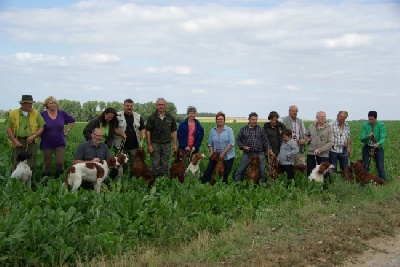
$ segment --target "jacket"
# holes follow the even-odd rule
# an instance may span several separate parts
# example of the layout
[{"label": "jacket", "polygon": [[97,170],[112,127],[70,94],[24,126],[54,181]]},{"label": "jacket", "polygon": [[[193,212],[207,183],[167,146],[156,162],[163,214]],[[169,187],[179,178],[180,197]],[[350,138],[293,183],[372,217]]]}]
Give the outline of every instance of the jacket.
[{"label": "jacket", "polygon": [[[184,121],[180,122],[178,128],[177,133],[177,137],[179,145],[178,144],[179,149],[180,149],[184,150],[188,144],[188,139],[189,129],[188,120],[187,117]],[[195,149],[194,153],[198,152],[203,140],[204,136],[204,129],[201,125],[199,121],[195,118],[194,140],[193,147],[195,147]]]}]

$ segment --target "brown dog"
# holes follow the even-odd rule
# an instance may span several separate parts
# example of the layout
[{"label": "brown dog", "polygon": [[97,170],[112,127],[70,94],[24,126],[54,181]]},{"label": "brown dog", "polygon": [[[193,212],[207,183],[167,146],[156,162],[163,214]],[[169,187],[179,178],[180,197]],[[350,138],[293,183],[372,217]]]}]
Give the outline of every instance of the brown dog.
[{"label": "brown dog", "polygon": [[134,176],[139,179],[140,177],[144,179],[148,184],[148,188],[152,187],[155,181],[155,178],[154,178],[152,173],[147,166],[145,162],[146,157],[145,150],[141,147],[139,147],[136,151],[135,157],[135,161],[131,168],[131,175]]},{"label": "brown dog", "polygon": [[270,179],[273,181],[277,179],[278,175],[280,172],[280,168],[279,163],[276,157],[276,155],[273,155],[269,153],[265,153],[267,154],[268,164],[268,169],[269,173],[268,174]]},{"label": "brown dog", "polygon": [[184,182],[185,176],[185,163],[184,165],[185,159],[185,154],[184,150],[178,150],[173,154],[175,154],[175,158],[171,166],[170,171],[170,177],[171,179],[176,178],[182,183]]},{"label": "brown dog", "polygon": [[259,183],[259,167],[261,163],[260,157],[258,155],[254,154],[255,155],[252,155],[249,161],[249,164],[246,177],[246,183],[248,187],[250,181],[253,181],[254,185],[260,184]]},{"label": "brown dog", "polygon": [[216,183],[215,177],[216,179],[217,175],[219,178],[223,178],[225,173],[225,166],[223,161],[224,160],[220,158],[220,152],[213,152],[210,157],[210,160],[216,162],[216,165],[213,171],[212,179],[210,180],[210,184],[213,185]]},{"label": "brown dog", "polygon": [[366,184],[372,182],[372,181],[378,184],[385,184],[386,182],[385,180],[379,177],[372,174],[371,174],[365,170],[363,165],[359,162],[356,162],[351,164],[354,171],[356,180],[360,183],[362,184]]}]

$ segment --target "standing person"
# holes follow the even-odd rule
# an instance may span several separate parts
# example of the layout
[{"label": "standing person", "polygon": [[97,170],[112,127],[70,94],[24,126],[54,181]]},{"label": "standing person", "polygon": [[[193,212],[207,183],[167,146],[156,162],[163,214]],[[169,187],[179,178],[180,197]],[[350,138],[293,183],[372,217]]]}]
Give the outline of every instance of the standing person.
[{"label": "standing person", "polygon": [[284,129],[286,129],[285,125],[279,121],[278,122],[279,116],[279,114],[275,111],[271,111],[269,114],[268,119],[270,121],[264,124],[264,129],[266,133],[272,150],[275,155],[278,155],[280,151],[280,147],[282,142],[281,134]]},{"label": "standing person", "polygon": [[[52,156],[54,151],[56,166],[56,171],[54,177],[57,178],[64,172],[64,161],[66,141],[65,137],[66,137],[75,125],[75,119],[65,111],[58,109],[59,104],[56,98],[52,96],[48,96],[45,100],[43,105],[46,109],[40,113],[46,123],[41,138],[40,145],[43,155],[43,169],[42,176],[51,176],[52,166]],[[64,125],[67,125],[67,129],[64,131]]]},{"label": "standing person", "polygon": [[384,123],[380,121],[377,121],[377,111],[368,111],[368,122],[364,123],[362,126],[360,137],[361,143],[362,141],[364,145],[362,149],[362,158],[365,169],[369,171],[371,157],[373,157],[376,164],[376,168],[378,172],[378,176],[386,181],[386,175],[384,167],[384,150],[383,145],[386,140],[386,129]]},{"label": "standing person", "polygon": [[333,144],[333,133],[332,128],[330,124],[326,123],[326,114],[323,110],[316,113],[316,122],[312,123],[309,127],[306,133],[307,139],[309,143],[308,149],[307,160],[307,177],[308,177],[317,164],[321,164],[323,162],[329,162],[329,151]]},{"label": "standing person", "polygon": [[99,128],[93,128],[91,135],[91,139],[80,144],[76,150],[73,159],[73,164],[81,163],[96,162],[101,162],[102,160],[106,160],[112,156],[106,144],[102,142],[103,138],[103,131]]},{"label": "standing person", "polygon": [[90,121],[85,127],[83,131],[84,136],[87,141],[91,139],[91,134],[95,128],[100,128],[104,134],[103,140],[106,145],[110,148],[114,140],[115,134],[122,136],[122,133],[117,130],[118,125],[118,121],[116,117],[117,115],[115,108],[107,107],[101,114]]},{"label": "standing person", "polygon": [[163,98],[158,98],[156,102],[156,111],[148,117],[146,124],[146,132],[148,151],[151,156],[152,166],[152,170],[154,177],[164,176],[168,176],[168,166],[171,150],[171,141],[172,141],[173,151],[177,151],[177,131],[176,118],[166,111],[166,100]]},{"label": "standing person", "polygon": [[298,109],[296,105],[292,105],[290,106],[289,107],[289,116],[283,117],[281,121],[285,126],[287,129],[292,130],[292,137],[294,141],[298,144],[299,148],[299,153],[297,154],[295,164],[298,165],[305,165],[305,158],[304,154],[305,148],[305,135],[304,135],[306,131],[305,128],[303,121],[299,118],[297,117]]},{"label": "standing person", "polygon": [[37,110],[32,108],[34,103],[32,95],[23,95],[20,102],[21,108],[9,111],[5,121],[6,131],[8,138],[9,145],[12,147],[12,153],[13,171],[17,166],[16,158],[19,153],[26,150],[32,154],[32,158],[28,160],[28,164],[33,174],[36,166],[37,145],[35,140],[42,134],[45,123],[44,119]]},{"label": "standing person", "polygon": [[[211,129],[209,134],[208,141],[208,145],[210,156],[215,152],[221,152],[220,157],[224,162],[224,173],[223,182],[226,183],[228,182],[228,177],[231,171],[234,162],[235,156],[235,148],[234,150],[235,141],[233,131],[229,126],[225,125],[225,114],[222,112],[218,112],[216,115],[216,126]],[[213,171],[216,165],[216,161],[209,160],[207,168],[202,177],[202,182],[205,183],[210,182],[212,178]]]},{"label": "standing person", "polygon": [[243,154],[241,158],[239,166],[234,177],[234,181],[239,181],[243,180],[245,172],[249,164],[249,161],[252,155],[257,154],[260,158],[261,163],[259,167],[259,171],[261,183],[266,181],[265,170],[264,171],[265,162],[264,152],[273,153],[269,144],[267,136],[263,128],[257,125],[258,116],[256,112],[250,113],[248,118],[249,122],[248,124],[240,129],[237,139],[237,143],[240,150],[243,150]]},{"label": "standing person", "polygon": [[[133,100],[128,98],[124,101],[124,105],[123,110],[117,113],[118,126],[118,130],[122,135],[116,135],[114,141],[114,149],[116,154],[119,152],[125,153],[128,157],[129,162],[129,166],[132,166],[135,161],[135,156],[137,148],[141,146],[142,141],[145,137],[146,133],[145,126],[142,116],[138,113],[134,112],[134,104]],[[121,148],[122,140],[125,139],[122,149]]]},{"label": "standing person", "polygon": [[345,121],[348,116],[348,111],[339,111],[336,121],[331,121],[330,124],[332,128],[333,132],[333,145],[329,152],[329,162],[334,165],[334,172],[337,172],[337,163],[339,160],[340,168],[343,171],[348,165],[348,160],[351,153],[351,139],[350,134],[351,136],[350,128],[349,124]]},{"label": "standing person", "polygon": [[184,121],[180,122],[177,131],[178,145],[178,149],[181,149],[185,151],[187,155],[191,155],[198,152],[203,140],[204,136],[204,129],[200,123],[196,118],[195,120],[197,109],[190,105],[187,109],[187,117]]},{"label": "standing person", "polygon": [[281,146],[280,147],[280,151],[278,156],[277,156],[282,172],[286,172],[287,176],[287,179],[293,179],[295,178],[294,171],[294,167],[296,156],[298,153],[299,149],[297,144],[292,138],[292,131],[288,129],[284,129],[281,134],[282,138],[283,141]]}]

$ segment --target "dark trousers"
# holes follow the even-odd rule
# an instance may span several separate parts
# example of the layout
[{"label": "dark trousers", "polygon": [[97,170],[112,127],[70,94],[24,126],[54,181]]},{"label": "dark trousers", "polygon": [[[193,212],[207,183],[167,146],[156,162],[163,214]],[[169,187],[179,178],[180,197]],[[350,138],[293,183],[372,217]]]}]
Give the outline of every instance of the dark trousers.
[{"label": "dark trousers", "polygon": [[[201,179],[202,183],[206,183],[211,181],[212,177],[213,171],[216,165],[216,161],[212,161],[210,159],[207,168],[204,173]],[[226,183],[228,182],[228,177],[230,173],[233,166],[234,161],[234,157],[228,160],[224,160],[224,173],[223,182]]]},{"label": "dark trousers", "polygon": [[280,165],[280,166],[282,173],[285,173],[285,171],[287,175],[287,179],[293,179],[295,178],[294,171],[294,165]]}]

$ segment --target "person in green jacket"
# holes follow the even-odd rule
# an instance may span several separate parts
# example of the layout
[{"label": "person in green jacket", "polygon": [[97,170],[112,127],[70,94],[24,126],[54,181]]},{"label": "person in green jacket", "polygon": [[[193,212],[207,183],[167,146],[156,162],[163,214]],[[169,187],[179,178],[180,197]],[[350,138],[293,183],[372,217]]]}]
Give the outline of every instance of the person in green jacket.
[{"label": "person in green jacket", "polygon": [[377,121],[377,111],[368,111],[368,122],[363,124],[362,127],[360,137],[361,143],[362,141],[364,145],[362,149],[362,158],[365,169],[369,172],[370,161],[372,157],[375,160],[376,168],[378,172],[378,176],[386,181],[386,175],[384,167],[384,150],[383,145],[386,140],[386,129],[384,123],[380,121]]}]

